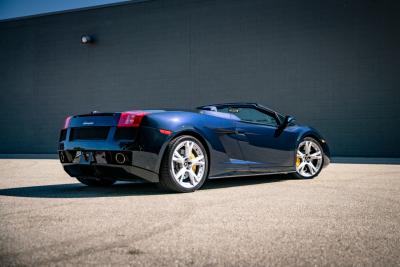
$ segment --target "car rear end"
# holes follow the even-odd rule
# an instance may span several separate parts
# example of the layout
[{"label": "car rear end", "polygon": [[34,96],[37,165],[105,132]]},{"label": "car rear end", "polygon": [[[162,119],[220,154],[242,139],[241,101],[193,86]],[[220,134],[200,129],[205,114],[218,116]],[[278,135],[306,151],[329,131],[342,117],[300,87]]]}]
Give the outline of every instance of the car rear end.
[{"label": "car rear end", "polygon": [[151,122],[148,118],[151,114],[163,111],[130,111],[128,112],[106,113],[93,113],[68,117],[60,134],[59,147],[58,154],[65,171],[72,177],[94,177],[108,179],[116,179],[120,180],[141,178],[153,182],[158,182],[158,160],[162,146],[166,143],[171,132],[165,129],[161,129],[152,126]]}]

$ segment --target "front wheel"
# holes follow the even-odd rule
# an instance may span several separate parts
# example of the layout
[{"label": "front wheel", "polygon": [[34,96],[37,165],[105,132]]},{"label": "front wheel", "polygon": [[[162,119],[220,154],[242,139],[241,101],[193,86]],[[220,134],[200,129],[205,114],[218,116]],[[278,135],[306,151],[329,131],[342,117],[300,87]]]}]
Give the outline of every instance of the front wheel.
[{"label": "front wheel", "polygon": [[182,193],[194,191],[201,187],[205,181],[208,174],[208,157],[205,149],[201,142],[192,136],[186,136],[181,136],[175,139],[169,144],[162,162],[160,173],[160,186],[167,191],[182,192]]},{"label": "front wheel", "polygon": [[83,184],[93,187],[105,187],[113,185],[116,181],[117,180],[109,179],[101,179],[94,177],[76,177],[77,180]]},{"label": "front wheel", "polygon": [[296,151],[296,171],[294,174],[294,178],[305,179],[311,179],[317,176],[320,172],[322,168],[324,159],[323,156],[323,150],[319,142],[312,138],[306,136],[299,144]]}]

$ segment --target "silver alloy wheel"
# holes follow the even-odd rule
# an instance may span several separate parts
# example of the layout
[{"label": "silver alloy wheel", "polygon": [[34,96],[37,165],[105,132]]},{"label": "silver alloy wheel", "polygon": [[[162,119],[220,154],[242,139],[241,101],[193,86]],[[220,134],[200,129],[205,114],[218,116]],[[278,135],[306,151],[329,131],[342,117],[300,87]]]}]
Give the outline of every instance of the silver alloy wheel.
[{"label": "silver alloy wheel", "polygon": [[296,159],[296,170],[298,174],[304,177],[310,177],[315,175],[320,169],[322,165],[323,159],[321,148],[314,142],[310,140],[305,140],[300,143],[297,150]]},{"label": "silver alloy wheel", "polygon": [[171,168],[173,177],[180,186],[187,188],[192,188],[196,186],[203,178],[205,174],[205,166],[206,162],[205,160],[204,153],[198,144],[197,145],[194,141],[186,140],[178,144],[175,149],[172,156],[171,164]]}]

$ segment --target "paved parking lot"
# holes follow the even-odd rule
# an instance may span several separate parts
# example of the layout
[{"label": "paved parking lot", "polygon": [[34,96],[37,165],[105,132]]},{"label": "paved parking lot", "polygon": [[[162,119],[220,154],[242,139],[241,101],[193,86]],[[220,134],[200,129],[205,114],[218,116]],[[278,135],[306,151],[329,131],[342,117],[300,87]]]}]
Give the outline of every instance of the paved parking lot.
[{"label": "paved parking lot", "polygon": [[0,265],[106,265],[187,266],[234,266],[355,265],[400,266],[400,165],[332,164],[315,180],[289,180],[279,176],[225,179],[208,182],[203,190],[189,194],[163,194],[152,184],[117,184],[110,188],[89,188],[76,182],[65,174],[56,160],[4,160],[0,161]]}]

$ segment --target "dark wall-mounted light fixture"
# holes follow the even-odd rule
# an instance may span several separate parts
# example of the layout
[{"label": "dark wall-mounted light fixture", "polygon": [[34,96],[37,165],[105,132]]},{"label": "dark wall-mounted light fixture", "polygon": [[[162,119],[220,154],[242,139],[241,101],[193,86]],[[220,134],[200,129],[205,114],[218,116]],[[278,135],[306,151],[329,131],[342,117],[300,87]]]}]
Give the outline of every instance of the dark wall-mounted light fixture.
[{"label": "dark wall-mounted light fixture", "polygon": [[81,38],[81,43],[84,44],[88,44],[93,43],[94,40],[92,36],[85,34],[86,35],[82,35]]}]

